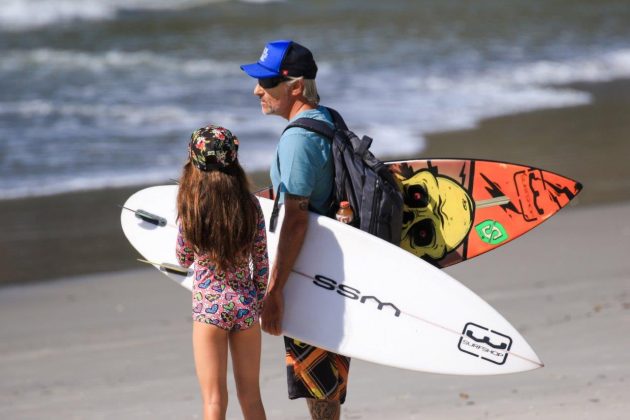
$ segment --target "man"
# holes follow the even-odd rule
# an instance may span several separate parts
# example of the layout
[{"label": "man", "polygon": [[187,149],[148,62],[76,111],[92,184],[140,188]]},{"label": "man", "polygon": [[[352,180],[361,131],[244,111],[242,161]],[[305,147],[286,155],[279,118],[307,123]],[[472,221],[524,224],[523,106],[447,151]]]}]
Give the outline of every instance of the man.
[{"label": "man", "polygon": [[[333,183],[333,164],[330,140],[303,128],[290,128],[282,134],[277,147],[276,157],[272,163],[270,174],[274,189],[285,206],[285,214],[280,233],[276,259],[271,271],[262,324],[263,330],[272,335],[280,335],[282,328],[281,323],[284,305],[282,290],[300,252],[308,226],[308,209],[324,215],[329,207]],[[313,118],[333,125],[331,115],[325,108],[320,106],[315,81],[317,67],[311,52],[301,45],[289,40],[272,41],[267,44],[258,62],[240,66],[249,76],[259,79],[253,93],[260,98],[261,109],[264,114],[281,116],[290,122],[303,117]],[[350,359],[286,337],[285,339],[289,399],[306,398],[312,419],[339,419],[341,405],[345,399]]]}]

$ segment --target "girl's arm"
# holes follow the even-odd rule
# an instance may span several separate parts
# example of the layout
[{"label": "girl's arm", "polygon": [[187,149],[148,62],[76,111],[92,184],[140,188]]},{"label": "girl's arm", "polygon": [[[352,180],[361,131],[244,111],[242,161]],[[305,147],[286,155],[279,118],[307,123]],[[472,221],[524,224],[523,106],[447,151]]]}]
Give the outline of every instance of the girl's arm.
[{"label": "girl's arm", "polygon": [[258,229],[254,243],[253,250],[253,280],[257,290],[257,296],[259,301],[262,301],[265,295],[267,287],[269,266],[267,246],[265,223],[264,216],[256,199],[256,205],[258,212]]},{"label": "girl's arm", "polygon": [[178,225],[178,235],[176,245],[176,256],[179,264],[184,267],[189,267],[194,261],[194,252],[192,246],[185,239],[182,234],[181,225]]}]

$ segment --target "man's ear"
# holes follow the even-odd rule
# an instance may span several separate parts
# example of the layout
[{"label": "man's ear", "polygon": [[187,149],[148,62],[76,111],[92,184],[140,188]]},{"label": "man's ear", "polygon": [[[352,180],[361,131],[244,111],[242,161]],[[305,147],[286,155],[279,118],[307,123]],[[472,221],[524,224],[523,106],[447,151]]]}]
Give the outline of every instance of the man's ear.
[{"label": "man's ear", "polygon": [[302,79],[298,79],[289,84],[289,89],[290,95],[294,97],[298,97],[302,95],[304,90],[304,84]]}]

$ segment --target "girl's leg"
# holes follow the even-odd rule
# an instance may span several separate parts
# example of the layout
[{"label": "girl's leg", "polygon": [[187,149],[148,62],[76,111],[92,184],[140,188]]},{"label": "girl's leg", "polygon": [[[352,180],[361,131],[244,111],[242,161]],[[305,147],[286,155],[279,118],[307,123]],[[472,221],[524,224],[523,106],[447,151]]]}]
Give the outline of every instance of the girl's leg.
[{"label": "girl's leg", "polygon": [[227,380],[228,331],[213,325],[200,322],[193,321],[193,346],[195,365],[202,395],[204,420],[225,419],[228,401]]},{"label": "girl's leg", "polygon": [[261,351],[261,332],[259,323],[255,323],[253,326],[245,330],[231,332],[229,340],[236,386],[239,401],[243,414],[244,420],[262,420],[266,419],[265,413],[260,394],[259,379]]}]

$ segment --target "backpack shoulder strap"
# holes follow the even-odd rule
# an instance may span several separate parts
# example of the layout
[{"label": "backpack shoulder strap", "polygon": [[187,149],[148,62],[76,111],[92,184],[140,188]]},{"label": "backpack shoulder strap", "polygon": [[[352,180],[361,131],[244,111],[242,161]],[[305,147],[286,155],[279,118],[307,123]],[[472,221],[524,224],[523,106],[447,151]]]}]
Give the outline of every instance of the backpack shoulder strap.
[{"label": "backpack shoulder strap", "polygon": [[299,118],[285,127],[283,134],[287,130],[294,127],[306,129],[307,130],[318,134],[331,140],[334,136],[335,129],[331,127],[327,124],[322,121],[311,119],[313,118]]},{"label": "backpack shoulder strap", "polygon": [[337,111],[328,107],[324,107],[330,114],[333,120],[334,128],[332,128],[327,124],[322,121],[311,119],[313,118],[300,118],[286,126],[283,132],[291,128],[296,127],[305,129],[314,132],[332,140],[333,137],[336,130],[348,130],[347,126],[344,120]]},{"label": "backpack shoulder strap", "polygon": [[332,108],[326,107],[327,111],[328,110],[332,117],[336,128],[339,129],[344,130],[348,130],[348,128],[343,118],[342,117],[336,110]]}]

